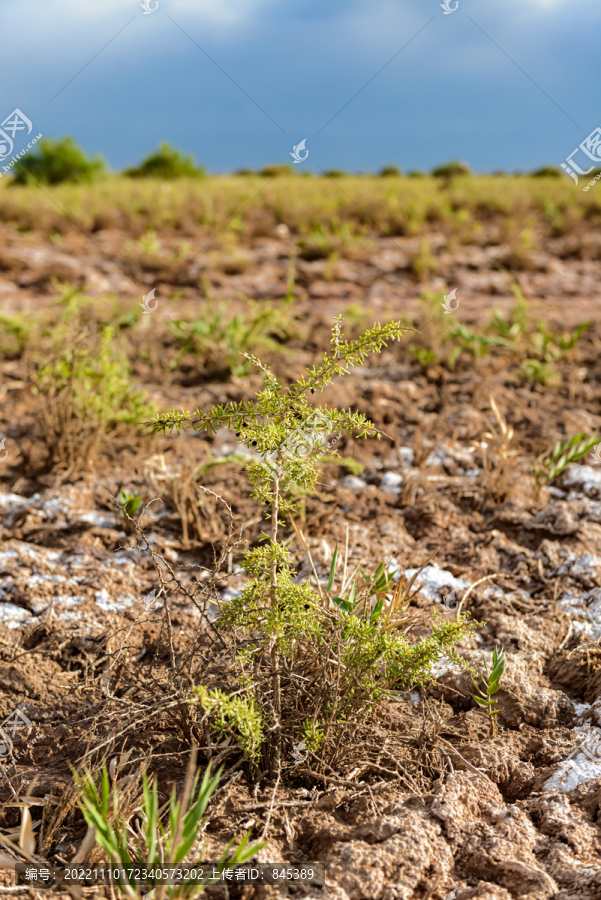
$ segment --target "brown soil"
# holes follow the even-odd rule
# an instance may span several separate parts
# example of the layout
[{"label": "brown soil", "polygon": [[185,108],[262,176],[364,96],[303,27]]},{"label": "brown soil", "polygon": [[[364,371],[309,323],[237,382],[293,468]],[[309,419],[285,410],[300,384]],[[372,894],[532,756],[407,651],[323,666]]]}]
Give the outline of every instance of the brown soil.
[{"label": "brown soil", "polygon": [[[302,523],[315,559],[324,568],[349,529],[352,562],[368,566],[393,556],[402,570],[422,565],[434,550],[443,582],[428,581],[415,605],[439,609],[445,593],[493,575],[470,592],[464,606],[483,626],[461,651],[475,663],[501,645],[509,660],[500,696],[500,734],[492,738],[471,697],[473,688],[466,674],[442,662],[429,689],[403,693],[382,708],[336,770],[321,776],[294,762],[290,745],[277,791],[266,773],[252,773],[236,748],[201,748],[200,761],[224,762],[224,789],[210,805],[205,857],[248,829],[257,840],[268,821],[268,846],[258,855],[261,861],[326,864],[326,887],[277,889],[313,900],[440,900],[444,898],[593,900],[601,897],[601,759],[576,755],[579,776],[566,759],[586,737],[601,737],[601,477],[593,465],[574,465],[548,489],[534,490],[530,462],[558,437],[601,427],[599,234],[573,248],[568,238],[553,240],[514,274],[528,299],[552,322],[573,325],[588,317],[596,321],[563,365],[561,386],[529,385],[496,355],[451,369],[435,364],[424,370],[402,350],[389,353],[328,390],[320,402],[359,409],[389,436],[381,441],[341,440],[336,449],[364,466],[359,477],[343,466],[325,466],[318,493],[307,498]],[[40,857],[55,865],[74,859],[86,829],[75,804],[70,766],[133,750],[124,772],[134,771],[143,759],[157,775],[162,801],[182,780],[189,747],[202,741],[179,705],[151,707],[163,695],[170,654],[162,610],[144,610],[143,598],[157,583],[152,562],[112,501],[120,489],[163,499],[151,506],[145,527],[153,548],[173,566],[208,566],[228,531],[224,506],[210,494],[183,502],[185,479],[203,459],[222,457],[236,449],[233,434],[144,439],[137,445],[124,435],[98,449],[93,468],[61,482],[39,466],[39,402],[28,388],[28,360],[5,360],[0,423],[11,453],[0,469],[0,714],[3,721],[18,705],[34,725],[31,735],[17,734],[13,753],[23,753],[0,783],[0,840],[18,829],[21,814],[13,799],[30,791]],[[96,232],[93,244],[76,233],[67,234],[60,249],[33,234],[17,234],[4,224],[0,290],[6,309],[42,308],[56,301],[51,278],[82,284],[89,295],[116,291],[136,306],[131,280],[156,286],[159,305],[144,341],[157,355],[132,356],[133,374],[162,408],[207,406],[253,393],[258,379],[209,380],[190,365],[169,376],[157,363],[170,351],[163,316],[183,315],[200,302],[199,278],[208,273],[217,298],[284,296],[291,242],[272,233],[249,240],[243,274],[219,273],[206,252],[181,271],[142,258],[136,271],[124,261],[120,251],[126,236],[113,231]],[[275,370],[293,377],[325,347],[332,315],[356,301],[373,316],[415,314],[419,289],[399,248],[416,251],[409,238],[376,241],[363,259],[339,259],[329,271],[325,260],[298,261],[300,336],[288,343],[289,356],[274,359]],[[508,273],[485,266],[489,247],[469,246],[452,252],[437,273],[450,285],[463,284],[483,265],[476,283],[460,291],[462,321],[485,321],[493,304],[508,310],[512,302]],[[240,462],[208,467],[200,482],[231,505],[237,529],[252,545],[263,527]],[[491,394],[514,432],[515,458],[486,466],[480,443],[496,424],[490,405]],[[169,598],[174,648],[182,651],[195,633],[198,615],[182,592]],[[246,545],[235,548],[219,587],[236,589],[242,582],[236,568]],[[264,898],[276,888],[232,887],[231,895]],[[203,632],[197,653],[209,653],[211,633]],[[306,557],[293,541],[301,572]],[[226,671],[227,659],[216,658],[211,665]]]}]

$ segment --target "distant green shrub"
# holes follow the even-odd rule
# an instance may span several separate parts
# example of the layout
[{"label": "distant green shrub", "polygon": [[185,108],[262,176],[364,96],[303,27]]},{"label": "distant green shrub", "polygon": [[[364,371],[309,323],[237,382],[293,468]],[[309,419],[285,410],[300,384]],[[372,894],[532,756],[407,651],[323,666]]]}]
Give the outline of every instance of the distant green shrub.
[{"label": "distant green shrub", "polygon": [[47,184],[57,184],[63,182],[90,182],[105,172],[105,164],[99,156],[89,159],[81,148],[69,136],[59,140],[41,139],[35,152],[29,154],[14,165],[14,184],[25,184],[33,180]]},{"label": "distant green shrub", "polygon": [[563,175],[562,171],[558,168],[553,166],[544,166],[531,173],[533,177],[544,177],[561,178]]},{"label": "distant green shrub", "polygon": [[470,169],[468,163],[453,160],[438,167],[433,169],[431,173],[433,177],[447,178],[447,179],[459,176],[470,174]]},{"label": "distant green shrub", "polygon": [[336,178],[345,177],[346,173],[344,171],[336,169],[331,169],[323,172],[323,177],[332,178]]},{"label": "distant green shrub", "polygon": [[264,167],[258,173],[260,177],[272,178],[278,176],[288,176],[294,174],[295,170],[290,165],[284,164],[271,164]]},{"label": "distant green shrub", "polygon": [[379,173],[380,177],[398,177],[402,174],[400,170],[397,166],[393,165],[388,165],[382,167]]},{"label": "distant green shrub", "polygon": [[139,166],[127,170],[122,174],[134,178],[155,178],[167,180],[183,177],[194,177],[201,178],[207,176],[204,168],[195,166],[193,157],[184,155],[178,150],[172,147],[166,142],[161,142],[158,150],[145,158]]}]

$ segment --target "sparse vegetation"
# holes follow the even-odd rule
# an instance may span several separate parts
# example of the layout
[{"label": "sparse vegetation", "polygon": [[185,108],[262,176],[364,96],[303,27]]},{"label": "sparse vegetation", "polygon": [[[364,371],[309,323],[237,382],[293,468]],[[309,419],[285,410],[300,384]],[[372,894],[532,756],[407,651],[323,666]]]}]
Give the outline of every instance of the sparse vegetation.
[{"label": "sparse vegetation", "polygon": [[[179,849],[176,818],[194,842],[188,858],[231,861],[246,833],[277,848],[284,862],[342,860],[345,845],[397,834],[400,815],[411,842],[425,829],[437,834],[444,809],[464,805],[475,859],[488,860],[488,833],[500,810],[508,837],[492,870],[465,868],[464,844],[426,841],[402,872],[410,894],[436,897],[483,879],[510,892],[523,889],[502,859],[521,838],[516,802],[549,852],[529,861],[572,892],[574,865],[591,861],[577,846],[562,872],[563,837],[542,832],[539,789],[553,797],[566,759],[582,739],[568,728],[571,706],[596,695],[595,560],[601,553],[599,533],[599,324],[595,310],[600,200],[563,177],[351,175],[336,183],[293,166],[274,179],[248,172],[235,177],[107,177],[95,184],[0,185],[1,252],[0,383],[0,662],[7,694],[3,719],[18,705],[22,730],[1,746],[4,776],[0,792],[4,857],[90,867],[120,860],[164,862]],[[328,874],[338,890],[373,867],[369,843]],[[179,410],[158,419],[163,427],[192,426],[178,437],[149,434],[157,406]],[[197,746],[200,776],[194,789],[185,765]],[[149,900],[187,894],[187,889],[161,885]],[[578,833],[577,802],[565,805],[567,827]],[[138,896],[153,885],[123,884],[112,892]],[[344,308],[346,323],[330,332],[331,316]],[[484,781],[491,808],[477,812]],[[141,299],[155,288],[155,302],[142,312]],[[594,798],[593,780],[578,796]]]},{"label": "sparse vegetation", "polygon": [[[556,365],[567,358],[590,325],[590,321],[583,322],[572,330],[557,333],[550,330],[544,321],[532,322],[525,297],[516,283],[512,282],[511,287],[516,302],[506,318],[493,308],[492,318],[486,326],[472,329],[454,317],[446,316],[440,307],[445,291],[434,292],[423,290],[420,296],[420,310],[417,324],[419,333],[408,350],[426,370],[433,363],[446,363],[451,369],[464,354],[469,354],[474,364],[492,351],[510,358],[517,366],[517,370],[526,381],[547,385],[560,385],[563,377]],[[432,267],[423,253],[415,259],[420,261],[420,266]]]},{"label": "sparse vegetation", "polygon": [[579,433],[563,441],[558,440],[554,447],[548,449],[538,460],[537,464],[533,468],[534,475],[538,483],[543,485],[549,484],[564,471],[570,463],[577,462],[584,458],[599,442],[600,438],[599,434],[588,436],[583,433]]},{"label": "sparse vegetation", "polygon": [[97,349],[71,348],[58,353],[52,361],[41,367],[37,373],[35,390],[42,400],[41,414],[45,423],[44,436],[47,454],[46,467],[66,477],[75,471],[87,467],[93,458],[99,442],[113,437],[120,425],[136,429],[152,415],[153,405],[148,403],[144,395],[133,386],[129,376],[129,366],[112,343],[114,334],[113,329],[107,326],[99,335]]},{"label": "sparse vegetation", "polygon": [[126,519],[135,517],[142,503],[142,498],[135,493],[121,491],[116,499],[121,506],[122,516]]},{"label": "sparse vegetation", "polygon": [[246,301],[247,312],[229,314],[222,302],[214,312],[210,312],[211,302],[206,303],[204,314],[192,321],[181,319],[168,320],[168,329],[180,345],[180,349],[170,363],[170,369],[176,369],[188,353],[195,358],[200,368],[207,374],[221,373],[238,377],[247,374],[251,365],[245,354],[254,350],[267,350],[281,354],[285,349],[285,342],[291,338],[293,322],[289,312],[290,302],[277,305],[269,301]]},{"label": "sparse vegetation", "polygon": [[19,359],[32,343],[35,333],[33,317],[20,313],[12,315],[0,314],[0,356],[8,360]]},{"label": "sparse vegetation", "polygon": [[[178,799],[174,788],[169,798],[167,821],[163,826],[164,805],[160,807],[156,779],[149,782],[146,773],[142,773],[142,796],[139,803],[125,813],[120,808],[120,787],[111,780],[105,763],[96,779],[87,768],[82,775],[74,774],[81,796],[80,806],[88,827],[95,830],[95,838],[107,857],[109,864],[125,871],[127,880],[117,882],[119,893],[136,900],[143,884],[135,870],[158,870],[183,869],[191,851],[196,847],[197,857],[189,861],[189,868],[196,867],[199,852],[196,846],[202,831],[204,815],[208,804],[218,785],[221,771],[212,776],[208,765],[200,782],[200,772],[194,772],[195,755],[193,753],[182,793]],[[167,898],[171,900],[190,899],[202,893],[209,879],[197,881],[190,878],[181,883],[167,886],[157,878],[156,899]],[[233,850],[233,840],[214,868],[218,872],[245,862],[257,853],[263,844],[248,845],[248,834]],[[148,887],[149,891],[156,883],[153,878]]]},{"label": "sparse vegetation", "polygon": [[[457,209],[476,223],[485,223],[496,216],[502,216],[509,226],[503,243],[516,237],[528,215],[549,209],[549,182],[546,178],[494,176],[460,177],[445,175],[430,176],[413,173],[392,185],[389,179],[346,174],[343,193],[334,181],[320,176],[301,177],[290,167],[280,165],[263,169],[260,173],[201,179],[196,174],[169,179],[169,184],[160,185],[158,177],[126,177],[109,175],[97,184],[57,185],[54,202],[33,186],[19,185],[5,191],[0,180],[0,215],[3,221],[15,221],[20,228],[41,228],[49,233],[77,231],[77,225],[91,231],[118,220],[122,228],[139,234],[153,227],[158,233],[176,222],[193,224],[214,233],[238,215],[245,224],[260,211],[287,225],[295,234],[315,228],[319,224],[327,230],[334,221],[349,223],[355,233],[365,230],[393,235],[409,233],[427,235],[433,223],[452,234],[458,229],[465,230],[465,222],[457,221]],[[578,192],[569,178],[555,180],[553,186],[554,234],[575,233],[601,216],[601,207],[595,193]],[[531,224],[538,235],[550,227],[544,215]],[[261,188],[260,196],[248,204]],[[265,178],[274,179],[264,185]]]},{"label": "sparse vegetation", "polygon": [[497,311],[493,311],[493,318],[488,328],[500,336],[500,343],[511,351],[515,359],[519,360],[522,374],[530,381],[545,384],[560,384],[563,377],[555,365],[570,353],[591,323],[587,321],[580,324],[575,329],[558,334],[551,331],[545,322],[540,320],[533,324],[530,318],[527,301],[515,281],[511,286],[516,302],[512,310],[506,319]]},{"label": "sparse vegetation", "polygon": [[[193,690],[193,703],[198,702],[202,709],[209,715],[212,727],[220,741],[229,736],[240,741],[240,745],[244,753],[251,761],[256,763],[259,756],[264,738],[262,718],[254,697],[235,696],[230,697],[219,689],[209,690],[201,684]],[[243,686],[252,689],[252,679],[241,677]]]}]

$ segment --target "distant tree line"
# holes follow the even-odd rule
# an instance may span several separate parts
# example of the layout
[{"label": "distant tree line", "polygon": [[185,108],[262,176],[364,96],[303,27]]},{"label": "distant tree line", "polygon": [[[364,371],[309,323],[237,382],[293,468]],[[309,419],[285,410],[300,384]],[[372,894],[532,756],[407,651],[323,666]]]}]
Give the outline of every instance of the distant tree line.
[{"label": "distant tree line", "polygon": [[[40,183],[52,185],[64,182],[79,183],[89,183],[109,173],[106,164],[100,156],[88,157],[70,136],[57,140],[41,139],[35,151],[29,153],[14,165],[12,184]],[[166,142],[161,142],[157,150],[145,157],[139,165],[125,170],[122,175],[132,178],[153,178],[164,180],[183,178],[204,178],[208,175],[204,167],[196,164],[192,156],[184,154]],[[472,175],[469,164],[456,160],[452,160],[427,172],[409,171],[406,177],[415,178],[430,176],[448,181],[455,178]],[[290,165],[271,164],[258,170],[245,168],[233,173],[239,176],[256,176],[269,178],[299,174],[310,177],[314,174],[306,170],[298,172]],[[535,177],[558,178],[563,176],[561,169],[548,165],[528,174]],[[398,178],[404,175],[396,165],[388,164],[380,169],[378,176],[384,178]],[[350,174],[338,169],[331,169],[322,173],[323,177],[335,180]],[[504,176],[505,172],[494,172],[493,175]]]}]

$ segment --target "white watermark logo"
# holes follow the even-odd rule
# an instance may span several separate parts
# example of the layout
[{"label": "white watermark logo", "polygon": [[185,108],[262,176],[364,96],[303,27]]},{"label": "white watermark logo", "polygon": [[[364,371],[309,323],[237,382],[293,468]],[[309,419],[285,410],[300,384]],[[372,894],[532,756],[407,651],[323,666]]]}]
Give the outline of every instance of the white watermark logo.
[{"label": "white watermark logo", "polygon": [[595,178],[590,181],[587,186],[583,188],[583,192],[587,192],[595,183],[601,179],[601,172],[599,172],[595,177]]},{"label": "white watermark logo", "polygon": [[[293,158],[294,164],[298,164],[304,161],[308,158],[309,150],[305,148],[306,141],[305,137],[298,145],[293,146],[293,150],[290,154]],[[302,150],[306,151],[304,156],[300,155]]]},{"label": "white watermark logo", "polygon": [[2,438],[0,441],[0,462],[4,462],[8,457],[8,450],[6,450],[4,446],[5,444],[6,438]]},{"label": "white watermark logo", "polygon": [[[442,305],[445,314],[450,314],[457,310],[459,306],[459,301],[456,297],[457,288],[455,288],[448,294],[444,296],[444,302],[440,304]],[[455,305],[453,307],[452,302],[455,301]]]},{"label": "white watermark logo", "polygon": [[294,427],[277,450],[270,451],[265,459],[266,464],[280,476],[282,472],[281,464],[284,459],[299,461],[317,453],[322,454],[333,447],[338,441],[340,436],[336,435],[333,440],[328,441],[327,437],[333,432],[333,424],[330,418],[321,410],[317,409],[310,413],[303,425]]},{"label": "white watermark logo", "polygon": [[593,464],[601,465],[601,442],[595,446],[591,452],[591,455]]},{"label": "white watermark logo", "polygon": [[[26,154],[42,137],[42,133],[40,133],[30,142],[28,143],[27,147],[22,150],[11,159],[7,166],[2,166],[3,171],[0,175],[0,179],[5,174],[9,172],[10,170],[20,158]],[[0,147],[1,145],[1,138],[0,140]]]},{"label": "white watermark logo", "polygon": [[455,0],[455,6],[453,7],[450,6],[450,0],[444,0],[444,3],[439,4],[444,11],[445,15],[453,13],[457,10],[459,4],[459,0]]},{"label": "white watermark logo", "polygon": [[443,605],[449,610],[452,611],[456,610],[459,604],[456,590],[451,590],[442,600]]},{"label": "white watermark logo", "polygon": [[161,604],[160,595],[161,591],[159,589],[158,594],[156,589],[154,589],[143,599],[143,603],[145,611],[150,612],[156,610]]},{"label": "white watermark logo", "polygon": [[[292,752],[292,755],[295,761],[295,765],[305,762],[309,755],[309,751],[306,747],[305,739],[300,742],[295,746]],[[304,757],[302,754],[302,750],[306,750]]]},{"label": "white watermark logo", "polygon": [[285,455],[292,457],[309,457],[313,451],[323,451],[329,444],[323,439],[332,432],[332,421],[325,413],[318,409],[310,414],[303,426],[294,428],[287,436],[282,446]]},{"label": "white watermark logo", "polygon": [[[148,294],[143,296],[143,303],[138,304],[142,307],[143,314],[149,314],[158,308],[158,299],[155,299],[155,291],[154,287]],[[154,306],[149,303],[153,300],[155,300]]]},{"label": "white watermark logo", "polygon": [[14,140],[17,132],[24,131],[27,127],[27,134],[31,133],[33,126],[31,121],[20,109],[16,108],[0,125],[0,160],[4,159],[12,153],[14,148]]},{"label": "white watermark logo", "polygon": [[[32,132],[33,125],[31,121],[20,109],[16,108],[0,125],[0,161],[4,160],[12,154],[14,149],[15,137],[21,132],[26,132],[28,136]],[[40,133],[28,143],[27,147],[14,156],[7,165],[2,166],[3,171],[0,175],[0,177],[9,172],[11,167],[13,167],[20,157],[24,156],[28,150],[32,148],[43,135]]]},{"label": "white watermark logo", "polygon": [[[584,176],[588,175],[601,164],[601,127],[598,126],[566,159],[566,163],[561,163],[561,166],[565,171],[574,181],[577,186],[579,182],[579,176]],[[575,158],[579,153],[583,154],[575,162]],[[589,167],[584,170],[579,163]],[[588,165],[592,159],[594,165]],[[589,187],[594,181],[587,186]]]},{"label": "white watermark logo", "polygon": [[[0,723],[0,765],[13,755],[14,741],[15,736],[26,729],[28,737],[33,729],[33,723],[18,706],[4,721]],[[28,746],[12,759],[15,761],[26,752]]]},{"label": "white watermark logo", "polygon": [[156,0],[156,6],[152,7],[150,4],[151,0],[144,0],[140,5],[144,10],[144,14],[150,14],[157,10],[159,5],[159,0]]}]

